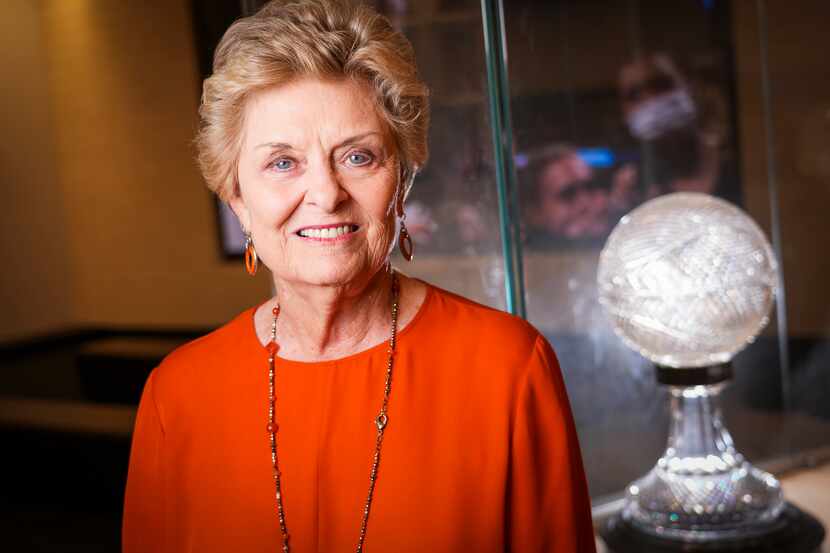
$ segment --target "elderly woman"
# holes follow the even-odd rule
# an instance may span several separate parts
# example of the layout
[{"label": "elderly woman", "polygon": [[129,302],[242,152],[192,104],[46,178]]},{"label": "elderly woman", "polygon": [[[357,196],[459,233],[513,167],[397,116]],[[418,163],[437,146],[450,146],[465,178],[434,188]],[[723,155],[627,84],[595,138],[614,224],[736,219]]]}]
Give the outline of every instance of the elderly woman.
[{"label": "elderly woman", "polygon": [[138,412],[127,485],[123,535],[125,552],[330,552],[351,550],[385,552],[593,552],[594,546],[586,486],[569,405],[555,356],[546,340],[526,322],[395,272],[388,259],[397,241],[408,259],[412,247],[404,226],[404,203],[413,179],[427,158],[428,91],[418,78],[411,46],[385,19],[364,7],[351,7],[329,0],[270,3],[254,16],[235,22],[216,50],[213,75],[205,81],[201,112],[200,161],[208,186],[233,208],[247,234],[246,266],[253,273],[259,262],[271,271],[277,295],[245,311],[220,329],[171,353],[149,377]]}]

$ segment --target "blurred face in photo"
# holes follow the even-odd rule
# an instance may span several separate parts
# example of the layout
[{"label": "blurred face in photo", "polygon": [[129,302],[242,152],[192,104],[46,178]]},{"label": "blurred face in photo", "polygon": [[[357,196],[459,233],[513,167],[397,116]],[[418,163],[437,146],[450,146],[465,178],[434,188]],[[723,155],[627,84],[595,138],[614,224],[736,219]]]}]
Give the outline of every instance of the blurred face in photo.
[{"label": "blurred face in photo", "polygon": [[636,59],[621,68],[619,76],[619,91],[622,114],[630,134],[642,144],[643,164],[647,169],[649,184],[670,190],[674,181],[695,175],[700,170],[700,142],[698,130],[699,111],[685,79],[669,56],[660,53]]},{"label": "blurred face in photo", "polygon": [[663,55],[655,55],[651,57],[638,59],[622,67],[620,71],[620,95],[623,115],[630,132],[636,138],[643,141],[655,140],[674,131],[692,126],[696,118],[696,107],[684,81],[670,59]]},{"label": "blurred face in photo", "polygon": [[594,177],[594,171],[574,151],[545,163],[538,177],[538,203],[535,213],[535,225],[549,234],[570,238],[599,237],[608,231],[608,193]]}]

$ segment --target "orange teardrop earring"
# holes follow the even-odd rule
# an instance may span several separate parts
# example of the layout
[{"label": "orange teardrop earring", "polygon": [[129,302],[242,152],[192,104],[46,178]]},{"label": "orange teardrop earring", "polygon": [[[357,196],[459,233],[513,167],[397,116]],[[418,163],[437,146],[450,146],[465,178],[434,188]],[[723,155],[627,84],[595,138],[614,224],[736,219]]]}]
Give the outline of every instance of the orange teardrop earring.
[{"label": "orange teardrop earring", "polygon": [[251,235],[250,233],[245,233],[245,248],[244,257],[246,270],[251,277],[256,274],[258,266],[258,259]]}]

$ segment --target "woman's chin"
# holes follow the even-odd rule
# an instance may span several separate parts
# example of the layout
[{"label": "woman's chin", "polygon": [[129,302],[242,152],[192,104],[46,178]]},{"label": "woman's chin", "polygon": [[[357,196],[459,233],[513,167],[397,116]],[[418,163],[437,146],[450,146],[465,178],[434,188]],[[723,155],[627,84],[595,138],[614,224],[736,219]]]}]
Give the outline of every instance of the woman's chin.
[{"label": "woman's chin", "polygon": [[312,265],[312,263],[300,268],[296,275],[296,280],[304,284],[320,286],[332,286],[337,287],[364,282],[371,278],[373,272],[365,264],[350,263],[346,261],[338,263],[333,260]]}]

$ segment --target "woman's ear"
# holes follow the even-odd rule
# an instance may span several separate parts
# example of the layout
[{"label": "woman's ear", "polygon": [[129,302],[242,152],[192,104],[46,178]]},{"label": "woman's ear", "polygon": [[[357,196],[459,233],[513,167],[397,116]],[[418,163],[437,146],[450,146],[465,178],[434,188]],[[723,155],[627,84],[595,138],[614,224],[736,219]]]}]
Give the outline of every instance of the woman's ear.
[{"label": "woman's ear", "polygon": [[401,169],[399,173],[400,174],[400,178],[396,202],[396,213],[399,217],[403,216],[404,210],[404,203],[411,190],[415,176],[418,170],[417,165],[409,169]]},{"label": "woman's ear", "polygon": [[243,229],[246,233],[249,233],[251,228],[250,213],[240,193],[236,193],[227,202],[230,207],[238,219]]},{"label": "woman's ear", "polygon": [[402,185],[398,190],[396,197],[395,206],[395,213],[399,218],[403,216],[404,212],[404,198],[405,194]]}]

